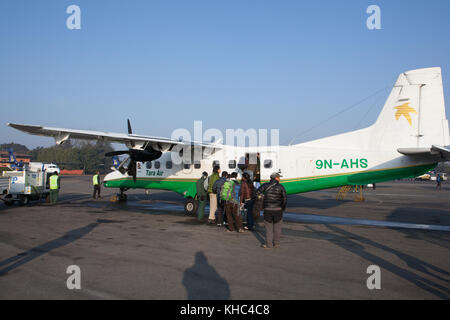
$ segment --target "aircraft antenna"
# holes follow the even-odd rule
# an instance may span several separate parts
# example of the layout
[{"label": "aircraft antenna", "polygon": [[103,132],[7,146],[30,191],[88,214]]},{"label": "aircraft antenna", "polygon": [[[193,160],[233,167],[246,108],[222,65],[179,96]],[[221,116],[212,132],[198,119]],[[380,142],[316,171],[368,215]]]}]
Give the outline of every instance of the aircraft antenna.
[{"label": "aircraft antenna", "polygon": [[316,124],[294,136],[290,141],[288,145],[291,146],[294,141],[300,136],[305,134],[318,127],[341,114],[346,112],[352,109],[358,105],[374,96],[383,91],[391,87],[389,86],[383,88],[378,90],[370,95],[353,104],[338,112],[332,115],[326,119]]}]

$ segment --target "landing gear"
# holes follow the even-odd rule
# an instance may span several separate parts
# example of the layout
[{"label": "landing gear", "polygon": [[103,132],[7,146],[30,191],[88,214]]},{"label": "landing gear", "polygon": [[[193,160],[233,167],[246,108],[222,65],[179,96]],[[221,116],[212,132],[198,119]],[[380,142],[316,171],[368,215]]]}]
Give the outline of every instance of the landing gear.
[{"label": "landing gear", "polygon": [[124,192],[129,189],[121,188],[120,189],[120,193],[115,195],[112,199],[113,202],[126,202],[127,200],[127,196]]},{"label": "landing gear", "polygon": [[185,213],[188,215],[195,215],[197,211],[198,207],[198,201],[192,198],[188,198],[184,206]]},{"label": "landing gear", "polygon": [[118,200],[121,202],[126,202],[127,200],[127,195],[124,193],[122,193],[118,195]]}]

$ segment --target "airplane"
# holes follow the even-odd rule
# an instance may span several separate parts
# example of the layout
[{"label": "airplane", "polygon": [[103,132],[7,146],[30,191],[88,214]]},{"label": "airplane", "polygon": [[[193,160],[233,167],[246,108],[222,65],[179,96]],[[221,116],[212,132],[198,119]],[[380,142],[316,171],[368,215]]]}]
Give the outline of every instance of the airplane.
[{"label": "airplane", "polygon": [[17,161],[12,148],[8,148],[9,158],[9,168],[14,171],[23,171],[24,166],[25,164],[21,161]]},{"label": "airplane", "polygon": [[[119,200],[126,201],[125,191],[129,189],[159,189],[175,191],[185,197],[185,213],[192,214],[197,211],[196,188],[196,181],[204,171],[211,171],[213,166],[218,164],[224,172],[241,171],[242,158],[259,154],[261,182],[267,182],[274,171],[282,174],[281,184],[285,187],[287,194],[292,194],[351,185],[363,185],[404,178],[413,178],[432,170],[440,162],[450,160],[450,142],[448,121],[446,117],[441,70],[440,66],[407,71],[399,75],[375,123],[366,128],[289,146],[247,148],[215,143],[177,140],[133,134],[128,119],[128,134],[46,127],[42,126],[7,123],[8,126],[30,134],[53,137],[58,145],[71,138],[99,140],[125,144],[129,150],[109,152],[106,156],[116,156],[120,154],[129,154],[128,158],[104,178],[104,186],[108,188],[116,188],[120,189]],[[188,161],[176,164],[172,160],[172,153],[181,152],[180,147],[188,146],[201,149],[203,153],[201,160],[193,163]]]}]

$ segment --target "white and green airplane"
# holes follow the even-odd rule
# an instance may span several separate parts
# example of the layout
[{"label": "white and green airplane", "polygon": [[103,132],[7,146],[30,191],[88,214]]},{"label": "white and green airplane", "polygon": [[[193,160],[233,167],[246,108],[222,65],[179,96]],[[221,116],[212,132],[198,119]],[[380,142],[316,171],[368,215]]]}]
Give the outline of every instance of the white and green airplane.
[{"label": "white and green airplane", "polygon": [[[71,138],[99,140],[125,144],[130,150],[113,152],[107,155],[129,154],[128,164],[125,168],[125,161],[104,178],[104,186],[108,188],[120,188],[120,199],[127,199],[123,192],[129,189],[156,189],[171,190],[183,195],[187,199],[185,209],[188,214],[196,211],[196,181],[203,171],[211,171],[214,164],[218,163],[222,170],[240,172],[243,168],[239,165],[247,154],[253,160],[256,153],[260,153],[260,163],[261,182],[268,181],[271,173],[275,171],[281,172],[283,184],[288,194],[293,194],[348,185],[362,185],[403,178],[415,177],[430,171],[440,162],[450,160],[450,143],[448,122],[446,118],[441,69],[438,67],[413,70],[400,74],[378,118],[374,124],[366,128],[295,145],[272,147],[246,148],[214,143],[185,141],[133,134],[128,121],[128,134],[114,133],[85,130],[77,130],[8,123],[9,126],[30,134],[54,137],[57,144],[61,144]],[[172,160],[172,154],[187,146],[199,147],[204,152],[200,160],[176,164]]]}]

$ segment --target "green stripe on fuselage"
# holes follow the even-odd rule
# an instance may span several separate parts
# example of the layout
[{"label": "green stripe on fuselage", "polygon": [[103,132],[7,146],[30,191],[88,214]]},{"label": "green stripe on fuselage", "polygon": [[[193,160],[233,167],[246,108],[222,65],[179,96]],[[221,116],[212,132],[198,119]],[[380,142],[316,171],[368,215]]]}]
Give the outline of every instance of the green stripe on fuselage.
[{"label": "green stripe on fuselage", "polygon": [[[423,174],[435,168],[436,164],[423,165],[397,168],[364,171],[358,172],[328,175],[316,176],[282,180],[281,182],[286,189],[287,194],[292,194],[337,187],[347,185],[360,185],[404,178],[412,178]],[[106,188],[126,188],[157,189],[174,191],[187,197],[194,197],[196,193],[195,183],[196,179],[157,178],[137,178],[135,184],[132,178],[123,178],[119,179],[106,181],[104,184]]]}]

